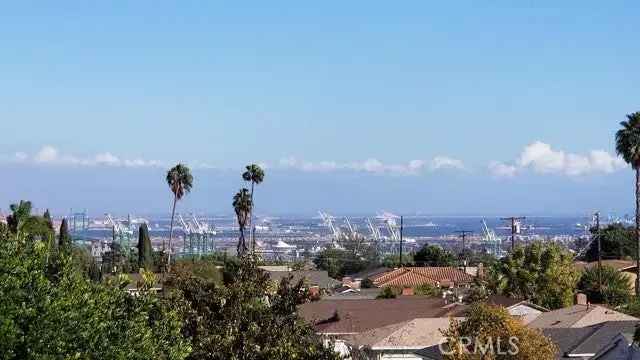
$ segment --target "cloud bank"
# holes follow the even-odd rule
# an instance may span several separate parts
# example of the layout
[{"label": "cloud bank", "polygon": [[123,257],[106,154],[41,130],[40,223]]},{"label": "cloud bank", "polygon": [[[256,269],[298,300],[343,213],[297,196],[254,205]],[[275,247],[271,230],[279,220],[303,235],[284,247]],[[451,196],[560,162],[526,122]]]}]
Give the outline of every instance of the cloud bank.
[{"label": "cloud bank", "polygon": [[139,158],[127,159],[116,156],[109,152],[99,153],[92,156],[78,156],[71,154],[62,153],[55,147],[50,145],[46,145],[34,154],[30,155],[24,152],[16,152],[11,160],[18,163],[25,163],[42,165],[63,166],[101,166],[124,167],[136,168],[143,167],[160,167],[165,165],[159,161],[151,160],[146,160]]},{"label": "cloud bank", "polygon": [[464,163],[460,160],[444,156],[438,156],[429,161],[425,160],[412,160],[406,163],[384,163],[378,159],[372,158],[358,162],[341,163],[333,161],[327,161],[311,162],[298,159],[294,157],[289,157],[281,159],[279,164],[280,168],[301,170],[307,172],[329,172],[341,170],[349,170],[369,173],[405,175],[415,175],[427,169],[434,171],[439,170],[450,169],[461,170],[465,169]]},{"label": "cloud bank", "polygon": [[540,141],[537,141],[525,147],[518,158],[512,163],[505,163],[496,161],[492,161],[488,167],[489,171],[493,176],[500,177],[513,177],[525,170],[529,170],[539,174],[549,174],[562,175],[574,177],[596,174],[609,174],[627,167],[627,165],[624,160],[609,153],[603,150],[594,150],[584,154],[569,153],[559,150],[554,149],[551,145]]}]

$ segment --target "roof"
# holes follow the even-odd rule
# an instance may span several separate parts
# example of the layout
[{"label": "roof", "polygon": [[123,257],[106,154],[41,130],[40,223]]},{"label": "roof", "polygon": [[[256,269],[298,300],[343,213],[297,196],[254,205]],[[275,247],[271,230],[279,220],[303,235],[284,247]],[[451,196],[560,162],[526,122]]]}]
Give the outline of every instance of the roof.
[{"label": "roof", "polygon": [[362,333],[370,330],[420,318],[446,318],[451,315],[460,317],[464,315],[467,305],[451,305],[445,306],[444,300],[437,298],[415,297],[401,297],[396,299],[381,300],[363,299],[344,301],[346,300],[324,300],[301,305],[298,309],[299,315],[314,326],[317,333],[340,335]]},{"label": "roof", "polygon": [[391,325],[367,331],[360,334],[349,336],[343,340],[357,347],[367,347],[373,350],[418,350],[427,347],[439,344],[443,341],[442,331],[449,328],[450,318],[422,318]]},{"label": "roof", "polygon": [[337,292],[330,296],[324,297],[325,300],[341,300],[345,301],[352,300],[363,300],[368,299],[372,300],[377,298],[377,296],[381,293],[382,289],[378,288],[366,289],[360,288],[362,289],[354,289],[351,291],[341,293]]},{"label": "roof", "polygon": [[371,278],[384,273],[388,272],[393,269],[391,269],[386,267],[378,267],[376,268],[368,269],[355,274],[351,274],[346,276],[350,277],[355,280],[356,279],[366,279]]},{"label": "roof", "polygon": [[[626,271],[631,270],[636,268],[636,264],[634,261],[624,260],[602,260],[602,265],[611,267],[619,271]],[[598,262],[592,262],[588,263],[584,262],[574,262],[575,267],[581,270],[589,269],[598,266]]]},{"label": "roof", "polygon": [[268,274],[271,280],[279,282],[284,278],[291,276],[293,277],[293,282],[297,282],[303,279],[308,284],[312,286],[318,286],[327,289],[331,289],[342,284],[329,276],[327,271],[320,271],[310,270],[308,271],[267,271]]},{"label": "roof", "polygon": [[549,310],[543,307],[537,305],[526,300],[522,300],[516,299],[501,295],[490,295],[486,301],[487,304],[494,306],[503,307],[508,309],[520,305],[524,305],[543,312],[548,312]]},{"label": "roof", "polygon": [[597,305],[576,305],[571,307],[557,310],[540,314],[534,321],[529,324],[530,327],[543,329],[552,328],[581,328],[612,321],[640,321],[640,319]]},{"label": "roof", "polygon": [[411,287],[428,284],[434,286],[439,286],[444,283],[463,284],[467,284],[473,282],[473,277],[457,268],[453,267],[403,267],[375,276],[371,278],[375,285],[379,287]]},{"label": "roof", "polygon": [[583,328],[543,329],[543,334],[553,341],[559,348],[561,358],[592,357],[606,349],[621,334],[626,338],[629,344],[633,342],[633,335],[639,323],[638,321],[624,321],[620,322],[609,322],[595,325]]}]

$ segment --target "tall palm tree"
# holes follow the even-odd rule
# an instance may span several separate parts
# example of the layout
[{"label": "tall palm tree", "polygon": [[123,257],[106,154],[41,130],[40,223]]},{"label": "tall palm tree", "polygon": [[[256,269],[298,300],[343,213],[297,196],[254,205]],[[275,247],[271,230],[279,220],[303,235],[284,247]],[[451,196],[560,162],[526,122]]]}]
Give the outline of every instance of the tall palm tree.
[{"label": "tall palm tree", "polygon": [[[169,187],[174,196],[173,201],[172,213],[170,225],[169,250],[168,255],[168,268],[170,271],[172,248],[173,228],[176,206],[177,202],[182,199],[184,195],[188,194],[191,190],[193,185],[193,177],[191,174],[190,170],[186,165],[179,163],[167,172],[166,180]],[[163,240],[163,242],[163,252],[165,245]]]},{"label": "tall palm tree", "polygon": [[248,249],[246,245],[245,238],[245,228],[252,209],[252,201],[248,189],[243,188],[233,197],[233,206],[236,214],[239,227],[240,236],[237,248],[238,256],[242,256],[246,253]]},{"label": "tall palm tree", "polygon": [[17,233],[22,227],[25,221],[31,216],[32,204],[30,201],[21,200],[18,204],[10,204],[10,209],[13,213],[6,218],[9,228],[12,232]]},{"label": "tall palm tree", "polygon": [[616,153],[623,158],[635,171],[636,178],[635,183],[636,211],[636,245],[637,249],[636,260],[637,271],[636,288],[636,295],[640,296],[640,111],[627,115],[627,121],[620,122],[621,129],[616,132]]},{"label": "tall palm tree", "polygon": [[252,206],[249,221],[250,236],[252,248],[252,250],[255,250],[255,243],[253,227],[253,215],[254,193],[254,186],[262,183],[264,179],[265,174],[263,170],[260,166],[255,164],[250,165],[246,166],[246,170],[242,176],[244,180],[251,183],[251,190],[250,195]]}]

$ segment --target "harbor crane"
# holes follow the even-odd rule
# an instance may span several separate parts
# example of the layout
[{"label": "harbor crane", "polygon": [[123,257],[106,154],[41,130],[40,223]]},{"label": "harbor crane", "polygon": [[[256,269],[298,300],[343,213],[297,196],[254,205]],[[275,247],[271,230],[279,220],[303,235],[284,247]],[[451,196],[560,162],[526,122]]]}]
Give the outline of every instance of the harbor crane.
[{"label": "harbor crane", "polygon": [[335,226],[335,218],[327,213],[320,211],[319,214],[322,220],[324,225],[328,227],[331,231],[333,236],[333,246],[338,248],[340,243],[343,235],[339,227]]},{"label": "harbor crane", "polygon": [[113,232],[113,236],[111,246],[111,251],[114,251],[114,244],[117,242],[120,248],[120,251],[126,254],[129,252],[134,231],[129,227],[131,226],[126,226],[119,221],[113,219],[111,214],[105,214],[106,219],[105,223],[111,227]]},{"label": "harbor crane", "polygon": [[487,243],[488,247],[488,252],[497,258],[501,258],[503,254],[502,245],[502,240],[496,235],[495,231],[489,228],[487,224],[485,219],[483,219],[482,224],[483,242]]}]

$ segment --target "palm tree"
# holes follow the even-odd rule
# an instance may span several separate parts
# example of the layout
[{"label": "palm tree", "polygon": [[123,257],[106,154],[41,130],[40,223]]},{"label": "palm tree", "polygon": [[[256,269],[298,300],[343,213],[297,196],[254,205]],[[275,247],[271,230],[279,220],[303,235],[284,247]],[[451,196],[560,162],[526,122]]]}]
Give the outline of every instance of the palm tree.
[{"label": "palm tree", "polygon": [[245,233],[245,227],[252,209],[252,201],[249,192],[246,188],[242,188],[233,198],[233,206],[236,214],[239,227],[240,236],[237,248],[238,256],[244,255],[248,249],[246,245],[244,231]]},{"label": "palm tree", "polygon": [[636,248],[637,246],[636,261],[637,276],[636,283],[636,295],[640,296],[640,112],[627,115],[627,121],[620,122],[621,129],[616,132],[616,153],[620,156],[635,170],[636,177],[635,184],[636,210]]},{"label": "palm tree", "polygon": [[9,228],[12,232],[17,233],[22,227],[25,221],[31,216],[32,204],[30,201],[21,200],[18,204],[11,204],[10,207],[12,214],[7,217],[7,221]]},{"label": "palm tree", "polygon": [[627,275],[609,266],[604,266],[600,268],[598,267],[589,268],[585,270],[578,285],[578,289],[582,292],[586,294],[589,300],[595,303],[602,303],[616,307],[627,303],[630,297],[631,287]]},{"label": "palm tree", "polygon": [[[184,196],[190,192],[193,184],[193,176],[191,175],[190,170],[186,165],[179,163],[167,172],[166,180],[174,196],[173,201],[172,213],[170,225],[169,250],[168,255],[168,269],[170,270],[172,247],[173,227],[176,207],[177,201],[181,200]],[[163,252],[165,246],[163,240]]]},{"label": "palm tree", "polygon": [[[252,205],[254,204],[254,185],[258,185],[263,182],[265,174],[263,170],[260,166],[255,164],[250,165],[246,166],[246,170],[242,176],[244,180],[251,183],[251,189],[250,196]],[[252,250],[255,250],[255,243],[253,227],[253,206],[252,206],[249,221],[249,230],[250,228]]]}]

